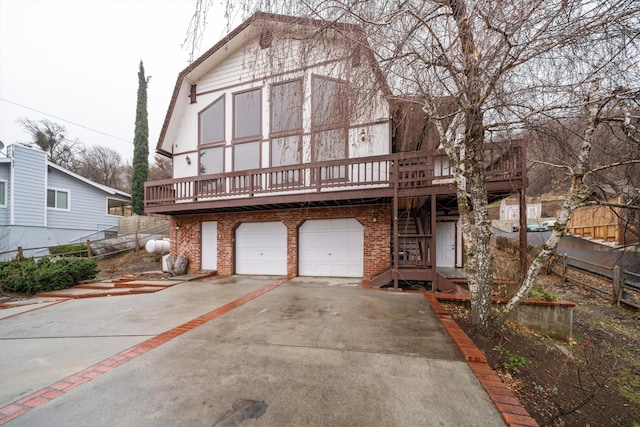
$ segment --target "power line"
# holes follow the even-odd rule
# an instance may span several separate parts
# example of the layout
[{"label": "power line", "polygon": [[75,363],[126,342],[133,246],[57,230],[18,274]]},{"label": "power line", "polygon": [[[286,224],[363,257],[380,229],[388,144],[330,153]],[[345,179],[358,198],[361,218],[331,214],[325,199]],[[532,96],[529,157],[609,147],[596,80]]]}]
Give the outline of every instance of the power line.
[{"label": "power line", "polygon": [[56,119],[85,129],[99,134],[131,144],[134,142],[100,131],[68,120],[67,120],[57,116],[35,109],[13,101],[0,97],[0,100],[30,110]]}]

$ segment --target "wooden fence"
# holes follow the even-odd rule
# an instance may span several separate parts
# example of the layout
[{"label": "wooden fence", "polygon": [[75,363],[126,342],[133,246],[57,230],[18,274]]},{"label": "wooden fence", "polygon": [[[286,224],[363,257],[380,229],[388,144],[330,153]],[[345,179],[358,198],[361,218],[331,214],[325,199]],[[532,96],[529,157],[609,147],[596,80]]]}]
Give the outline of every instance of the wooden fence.
[{"label": "wooden fence", "polygon": [[[28,258],[38,258],[50,256],[75,256],[95,258],[102,258],[133,250],[137,250],[144,247],[147,241],[167,236],[167,229],[166,224],[156,224],[151,228],[142,230],[129,234],[121,235],[116,238],[96,240],[56,246],[34,247],[28,248],[20,246],[13,250],[0,253],[0,255],[15,254],[13,258],[21,259]],[[63,248],[68,247],[72,250],[61,252],[53,248]]]},{"label": "wooden fence", "polygon": [[[573,258],[563,254],[556,257],[556,264],[562,268],[561,274],[563,281],[579,285],[602,294],[610,298],[612,302],[620,306],[621,303],[638,308],[640,308],[640,274],[623,269],[619,264],[612,267],[597,264]],[[609,286],[605,287],[596,286],[585,281],[577,279],[570,274],[570,269],[577,271],[582,274],[593,277],[601,281],[605,279]]]}]

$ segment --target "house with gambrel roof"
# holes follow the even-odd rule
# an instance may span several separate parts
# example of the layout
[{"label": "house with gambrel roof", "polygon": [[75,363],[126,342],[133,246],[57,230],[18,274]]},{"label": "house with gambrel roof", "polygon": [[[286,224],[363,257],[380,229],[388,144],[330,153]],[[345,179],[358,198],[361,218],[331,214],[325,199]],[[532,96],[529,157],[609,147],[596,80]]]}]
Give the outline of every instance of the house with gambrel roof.
[{"label": "house with gambrel roof", "polygon": [[[418,114],[411,114],[411,102],[395,102],[358,26],[261,13],[254,14],[179,74],[157,146],[157,152],[173,159],[174,178],[145,184],[145,212],[171,215],[171,252],[188,257],[190,272],[217,271],[219,275],[262,274],[285,276],[356,276],[377,287],[407,281],[419,281],[438,289],[447,288],[446,270],[464,266],[455,191],[447,158],[432,141],[433,132],[414,133]],[[521,189],[523,183],[522,152],[520,144],[487,144],[489,197],[498,199]]]}]

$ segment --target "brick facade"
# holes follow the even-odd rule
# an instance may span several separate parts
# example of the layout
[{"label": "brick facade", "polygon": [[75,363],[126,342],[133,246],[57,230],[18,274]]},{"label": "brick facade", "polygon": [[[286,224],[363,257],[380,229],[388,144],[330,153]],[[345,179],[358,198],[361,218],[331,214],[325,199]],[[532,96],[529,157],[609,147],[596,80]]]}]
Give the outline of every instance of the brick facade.
[{"label": "brick facade", "polygon": [[171,254],[188,256],[189,262],[188,271],[192,273],[201,270],[201,223],[205,221],[217,221],[218,243],[217,262],[219,275],[226,276],[234,274],[234,237],[236,228],[243,222],[270,221],[280,221],[287,227],[287,277],[296,277],[298,273],[298,230],[305,220],[315,219],[355,218],[364,226],[364,279],[369,280],[371,276],[389,267],[391,260],[390,250],[391,228],[391,207],[387,205],[370,205],[368,206],[359,206],[324,208],[309,208],[285,210],[206,214],[173,217],[171,221],[170,235],[171,241]]}]

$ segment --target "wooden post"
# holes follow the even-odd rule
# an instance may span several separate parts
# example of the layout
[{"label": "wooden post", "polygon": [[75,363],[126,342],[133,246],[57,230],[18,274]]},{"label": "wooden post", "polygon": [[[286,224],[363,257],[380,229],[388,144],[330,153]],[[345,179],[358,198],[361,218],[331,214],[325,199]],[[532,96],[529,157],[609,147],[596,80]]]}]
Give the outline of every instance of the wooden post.
[{"label": "wooden post", "polygon": [[19,261],[24,260],[23,248],[20,245],[17,249],[17,258]]},{"label": "wooden post", "polygon": [[519,281],[523,281],[527,271],[528,263],[528,253],[527,226],[526,228],[527,220],[526,187],[524,183],[520,190],[519,201],[519,252],[520,262]]},{"label": "wooden post", "polygon": [[621,299],[624,287],[624,275],[621,270],[620,265],[614,265],[612,273],[613,297],[613,302],[618,306],[620,306],[620,299]]},{"label": "wooden post", "polygon": [[524,280],[528,267],[528,242],[526,224],[527,226],[527,215],[526,190],[528,183],[526,171],[527,168],[526,163],[527,156],[526,149],[526,144],[521,145],[520,172],[520,184],[519,217],[519,223],[520,227],[519,232],[519,245],[520,267],[520,281]]},{"label": "wooden post", "polygon": [[135,243],[134,241],[135,246],[134,251],[137,252],[138,252],[139,248],[139,233],[140,232],[136,231],[135,236]]},{"label": "wooden post", "polygon": [[392,271],[393,287],[396,291],[399,287],[399,241],[398,236],[399,230],[398,226],[399,204],[398,197],[399,199],[399,184],[400,174],[399,161],[397,157],[393,165],[394,187],[393,190],[393,244],[394,248],[393,253],[393,267]]},{"label": "wooden post", "polygon": [[92,257],[91,242],[90,240],[87,240],[86,244],[87,248],[87,255],[90,259]]},{"label": "wooden post", "polygon": [[567,273],[568,258],[566,253],[561,255],[562,265],[562,283],[566,283],[567,281],[566,275]]},{"label": "wooden post", "polygon": [[438,289],[437,258],[436,260],[437,248],[437,240],[436,235],[437,221],[436,223],[437,210],[436,208],[437,198],[435,194],[431,194],[430,199],[431,206],[430,207],[430,236],[431,234],[430,255],[431,267],[433,272],[432,291],[435,293]]}]

